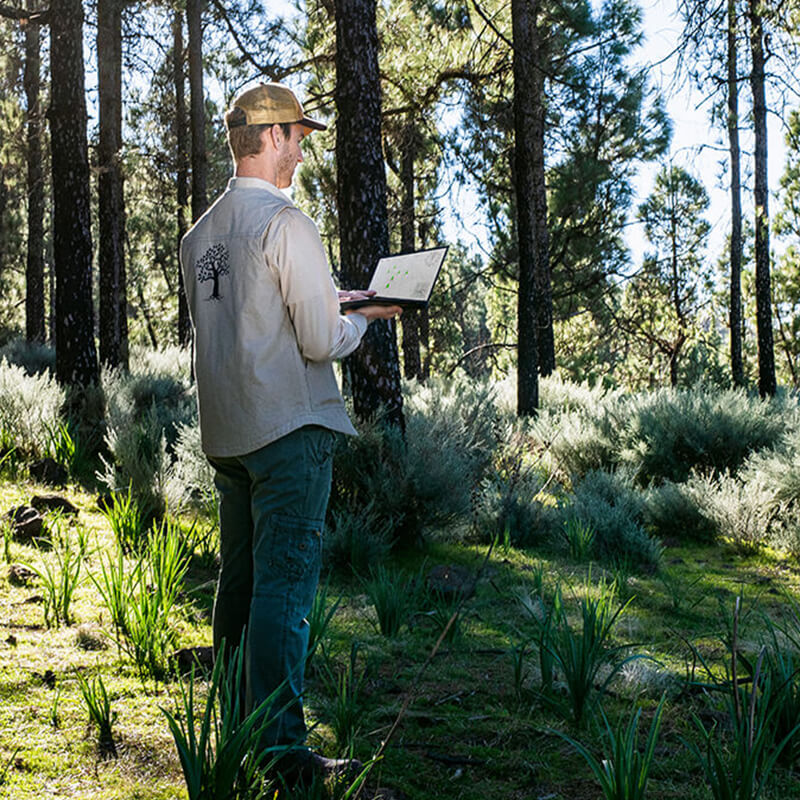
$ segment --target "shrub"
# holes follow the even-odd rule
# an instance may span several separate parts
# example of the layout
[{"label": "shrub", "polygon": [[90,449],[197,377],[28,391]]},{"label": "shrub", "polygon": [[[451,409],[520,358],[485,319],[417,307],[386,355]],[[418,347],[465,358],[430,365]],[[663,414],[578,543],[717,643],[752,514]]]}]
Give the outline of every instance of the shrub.
[{"label": "shrub", "polygon": [[[28,375],[23,367],[10,365],[4,358],[0,363],[0,445],[8,452],[12,446],[16,448],[17,456],[39,456],[43,454],[50,437],[50,431],[57,429],[60,423],[60,410],[65,400],[65,394],[53,378],[46,374]],[[0,452],[1,457],[6,452]]]},{"label": "shrub", "polygon": [[550,447],[551,456],[559,469],[568,475],[582,476],[593,470],[614,468],[619,463],[619,446],[627,413],[622,400],[610,396],[594,407],[558,413],[541,414],[533,426],[533,432],[541,442],[551,442]]},{"label": "shrub", "polygon": [[646,525],[660,537],[676,537],[687,540],[706,542],[713,540],[716,532],[714,524],[703,512],[705,496],[710,482],[706,479],[695,475],[683,484],[666,481],[659,486],[653,486],[644,494],[645,508],[644,516]]},{"label": "shrub", "polygon": [[643,528],[644,501],[633,486],[630,477],[623,472],[591,471],[574,489],[573,494],[561,502],[554,515],[556,524],[559,528],[574,521],[580,522],[596,531],[593,542],[595,553],[602,559],[612,563],[627,558],[631,566],[652,572],[657,569],[661,556],[661,544]]},{"label": "shrub", "polygon": [[323,541],[323,560],[328,568],[344,570],[350,569],[358,574],[366,574],[370,566],[383,560],[391,548],[394,525],[392,520],[383,513],[376,511],[373,503],[367,503],[363,508],[352,510],[346,509],[333,512],[330,516]]},{"label": "shrub", "polygon": [[469,511],[471,496],[493,449],[496,412],[490,387],[455,378],[434,380],[425,385],[409,384],[405,412],[407,430],[405,439],[400,431],[379,419],[358,423],[360,437],[340,437],[335,448],[332,492],[330,506],[331,514],[354,513],[370,501],[383,523],[391,524],[392,543],[409,543],[419,539],[426,525],[441,525]]},{"label": "shrub", "polygon": [[797,408],[790,401],[753,399],[740,390],[718,391],[702,386],[685,390],[665,389],[628,396],[599,392],[572,403],[563,398],[533,425],[534,434],[542,441],[552,440],[552,454],[558,467],[569,475],[584,476],[588,471],[627,465],[632,469],[639,484],[645,486],[667,480],[683,483],[694,470],[704,475],[717,475],[727,470],[735,472],[750,454],[778,444],[787,429],[794,430],[798,424]]},{"label": "shrub", "polygon": [[495,444],[497,413],[494,406],[492,386],[462,378],[433,378],[425,384],[413,384],[405,402],[406,434],[409,484],[419,508],[417,515],[421,524],[441,523],[469,511],[471,494],[488,462]]},{"label": "shrub", "polygon": [[97,473],[97,477],[112,493],[130,489],[143,514],[150,518],[160,518],[167,506],[167,491],[170,475],[170,461],[167,451],[165,435],[156,410],[152,409],[137,421],[129,418],[109,422],[106,444],[111,454],[111,461],[101,456],[104,470]]},{"label": "shrub", "polygon": [[55,349],[51,346],[43,343],[29,342],[22,338],[15,338],[0,347],[0,362],[4,359],[10,364],[23,368],[28,375],[36,375],[46,373],[55,373]]},{"label": "shrub", "polygon": [[769,527],[768,534],[770,543],[794,554],[800,553],[800,465],[797,455],[800,450],[800,430],[796,429],[791,431],[772,449],[755,453],[749,458],[740,472],[741,479],[747,485],[754,485],[771,492],[772,496],[769,506]]},{"label": "shrub", "polygon": [[747,484],[737,477],[726,474],[709,483],[709,489],[705,494],[703,500],[703,513],[713,524],[718,536],[727,540],[740,552],[753,552],[767,543],[771,518],[775,510],[773,490],[759,481],[751,481]]},{"label": "shrub", "polygon": [[126,489],[132,484],[134,495],[145,512],[160,518],[173,496],[181,497],[179,488],[174,485],[171,452],[182,429],[196,422],[196,407],[188,369],[188,354],[176,348],[169,351],[138,352],[133,355],[131,373],[112,370],[103,371],[102,381],[106,396],[108,425],[106,445],[111,457],[103,460],[104,470],[97,476],[111,490]]},{"label": "shrub", "polygon": [[541,540],[546,532],[546,513],[540,498],[541,491],[547,482],[547,475],[538,463],[532,461],[530,439],[516,426],[509,426],[507,433],[502,439],[503,443],[496,452],[492,466],[488,469],[475,494],[474,505],[474,521],[479,534],[486,540],[490,541],[497,537],[517,546],[525,546]]},{"label": "shrub", "polygon": [[186,501],[198,503],[207,511],[216,512],[216,504],[214,484],[214,470],[202,450],[200,431],[198,424],[182,424],[177,430],[174,452],[175,462],[167,494],[169,507],[175,509],[182,507]]},{"label": "shrub", "polygon": [[637,395],[631,409],[631,420],[628,433],[629,445],[624,457],[637,470],[637,479],[642,485],[667,479],[679,482],[686,480],[692,470],[711,475],[737,470],[749,454],[778,442],[786,429],[789,409],[779,402],[750,398],[741,390],[711,391],[701,386],[688,390],[663,390]]}]

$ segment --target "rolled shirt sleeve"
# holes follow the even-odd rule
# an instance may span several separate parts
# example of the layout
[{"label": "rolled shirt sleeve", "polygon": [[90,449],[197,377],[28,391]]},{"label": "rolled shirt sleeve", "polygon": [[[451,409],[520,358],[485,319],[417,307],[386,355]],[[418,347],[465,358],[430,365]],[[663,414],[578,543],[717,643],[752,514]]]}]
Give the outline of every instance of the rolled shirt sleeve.
[{"label": "rolled shirt sleeve", "polygon": [[277,215],[268,228],[264,241],[264,253],[267,264],[277,275],[282,296],[292,321],[300,350],[304,358],[310,361],[327,361],[345,357],[357,348],[369,322],[363,315],[355,313],[346,316],[340,315],[338,295],[330,273],[323,245],[316,227],[312,220],[296,208],[289,208]]}]

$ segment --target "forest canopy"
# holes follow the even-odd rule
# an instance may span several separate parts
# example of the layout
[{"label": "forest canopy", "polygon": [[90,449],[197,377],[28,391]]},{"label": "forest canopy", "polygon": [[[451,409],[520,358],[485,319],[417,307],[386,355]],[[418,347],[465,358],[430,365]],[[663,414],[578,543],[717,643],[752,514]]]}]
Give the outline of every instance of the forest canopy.
[{"label": "forest canopy", "polygon": [[[708,143],[718,147],[721,176],[699,173],[675,152],[665,90],[658,87],[649,64],[642,6],[631,0],[514,1],[310,2],[292,7],[257,2],[145,4],[112,0],[56,0],[0,7],[0,304],[0,346],[22,339],[55,349],[55,374],[66,386],[96,383],[100,365],[125,367],[131,346],[188,344],[191,337],[177,260],[179,238],[223,189],[231,171],[222,117],[234,94],[255,81],[287,81],[330,129],[308,138],[292,199],[318,222],[335,278],[342,287],[364,279],[370,259],[391,252],[451,244],[445,272],[428,311],[407,314],[376,351],[410,379],[462,370],[477,377],[517,370],[519,413],[536,411],[539,378],[558,370],[565,378],[629,390],[706,383],[757,388],[763,396],[800,384],[800,180],[800,98],[794,69],[800,11],[797,2],[677,2],[673,92],[701,91],[708,114]],[[767,174],[767,115],[782,119],[787,152],[782,174]],[[710,246],[709,193],[723,185],[730,210],[722,246]],[[373,72],[374,97],[355,97],[353,76]],[[347,199],[362,164],[353,191],[375,191],[366,212]],[[644,253],[633,256],[628,231],[635,224],[645,233]],[[366,58],[356,42],[374,35],[378,58]],[[655,176],[644,197],[636,195],[642,166]],[[368,230],[372,251],[355,251],[349,241]]]}]

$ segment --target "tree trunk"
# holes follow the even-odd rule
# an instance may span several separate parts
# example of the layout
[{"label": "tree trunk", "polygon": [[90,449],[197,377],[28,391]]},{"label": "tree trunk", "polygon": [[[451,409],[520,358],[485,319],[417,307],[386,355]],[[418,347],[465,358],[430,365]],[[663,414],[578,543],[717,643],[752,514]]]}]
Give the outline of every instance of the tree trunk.
[{"label": "tree trunk", "polygon": [[[29,24],[25,30],[25,63],[23,80],[27,106],[27,237],[25,306],[26,310],[26,339],[30,342],[45,342],[44,247],[44,182],[41,131],[40,82],[40,34],[38,24]],[[37,0],[28,0],[28,9],[35,12]]]},{"label": "tree trunk", "polygon": [[94,337],[94,313],[92,297],[92,248],[90,222],[90,197],[83,54],[83,10],[80,0],[52,0],[50,5],[51,63],[52,82],[50,116],[54,217],[53,231],[56,280],[55,328],[56,360],[56,376],[60,383],[79,389],[98,382],[99,372]]},{"label": "tree trunk", "polygon": [[543,101],[544,75],[539,67],[540,45],[536,22],[540,0],[512,0],[512,24],[514,44],[513,61],[514,78],[515,182],[519,260],[518,313],[518,356],[517,360],[518,382],[517,411],[520,416],[535,414],[538,407],[538,376],[543,347],[538,340],[546,335],[541,323],[546,302],[541,293],[543,288],[542,274],[543,270],[541,244],[548,239],[541,231],[540,182],[543,178]]},{"label": "tree trunk", "polygon": [[[336,138],[337,183],[342,279],[346,289],[366,286],[378,259],[388,253],[388,227],[386,197],[386,181],[381,142],[381,93],[378,63],[378,41],[376,21],[376,0],[336,0],[336,79],[335,98],[337,113]],[[358,350],[344,361],[357,415],[362,420],[384,412],[388,422],[404,427],[399,363],[394,324],[383,321],[371,323]]]},{"label": "tree trunk", "polygon": [[728,110],[727,124],[731,170],[730,184],[731,202],[730,279],[730,313],[729,317],[731,344],[731,359],[732,379],[734,386],[744,386],[742,327],[741,269],[742,255],[741,166],[738,121],[738,82],[736,33],[737,21],[735,0],[728,0],[727,62]]},{"label": "tree trunk", "polygon": [[125,214],[121,160],[122,138],[122,59],[121,0],[99,0],[97,40],[99,116],[98,156],[98,206],[99,328],[99,350],[101,362],[107,366],[128,368],[127,296],[124,246],[125,236]]},{"label": "tree trunk", "polygon": [[[176,11],[173,20],[173,78],[176,104],[175,115],[176,154],[177,170],[177,215],[178,235],[176,253],[179,249],[180,243],[188,228],[186,215],[189,200],[188,189],[188,130],[185,101],[185,83],[183,63],[184,55],[182,21],[182,14]],[[176,259],[178,266],[178,336],[180,344],[186,346],[191,343],[191,326],[182,273],[178,260]]]},{"label": "tree trunk", "polygon": [[750,36],[752,59],[752,69],[750,79],[753,98],[753,108],[755,143],[754,187],[756,284],[757,326],[759,373],[759,392],[762,397],[774,395],[776,391],[771,304],[767,165],[767,131],[765,89],[765,61],[763,45],[763,21],[759,12],[760,0],[749,0]]},{"label": "tree trunk", "polygon": [[202,29],[201,20],[203,0],[187,0],[187,18],[189,61],[190,103],[191,147],[191,194],[192,222],[196,221],[205,211],[208,206],[207,193],[207,157],[205,139],[205,120],[202,51]]},{"label": "tree trunk", "polygon": [[[402,186],[401,232],[401,251],[412,252],[415,248],[415,168],[417,133],[413,121],[409,119],[405,127],[403,137],[400,174]],[[422,380],[422,368],[420,356],[419,327],[419,309],[408,309],[404,312],[401,322],[404,376],[408,379]]]}]

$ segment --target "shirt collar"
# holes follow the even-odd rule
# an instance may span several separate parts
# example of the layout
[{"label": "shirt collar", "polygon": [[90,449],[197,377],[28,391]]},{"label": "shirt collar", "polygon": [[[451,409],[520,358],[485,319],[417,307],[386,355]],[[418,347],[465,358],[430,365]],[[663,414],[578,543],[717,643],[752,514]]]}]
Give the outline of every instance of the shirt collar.
[{"label": "shirt collar", "polygon": [[235,176],[229,179],[228,186],[228,190],[245,189],[260,189],[269,191],[272,194],[284,200],[292,201],[287,194],[268,181],[259,178],[251,177],[237,177]]}]

